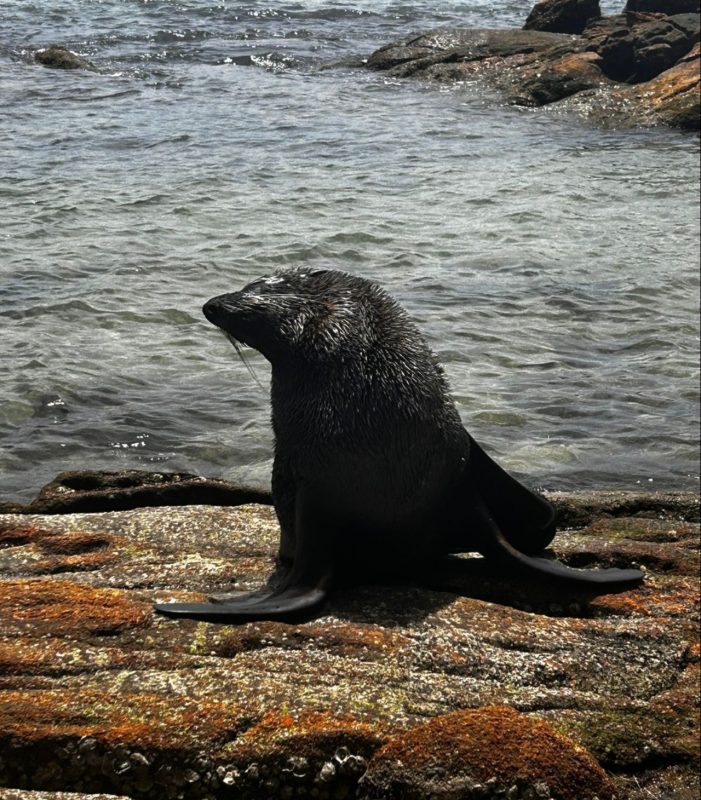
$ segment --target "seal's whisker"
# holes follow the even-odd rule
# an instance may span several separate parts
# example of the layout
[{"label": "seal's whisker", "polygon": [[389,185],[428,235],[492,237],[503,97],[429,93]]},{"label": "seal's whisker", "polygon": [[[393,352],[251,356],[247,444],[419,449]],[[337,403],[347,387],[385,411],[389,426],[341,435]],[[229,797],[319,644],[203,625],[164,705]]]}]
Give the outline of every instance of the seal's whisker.
[{"label": "seal's whisker", "polygon": [[260,388],[264,388],[263,387],[245,354],[244,347],[241,342],[236,339],[233,335],[225,332],[225,334],[234,347],[239,358],[253,379]]}]

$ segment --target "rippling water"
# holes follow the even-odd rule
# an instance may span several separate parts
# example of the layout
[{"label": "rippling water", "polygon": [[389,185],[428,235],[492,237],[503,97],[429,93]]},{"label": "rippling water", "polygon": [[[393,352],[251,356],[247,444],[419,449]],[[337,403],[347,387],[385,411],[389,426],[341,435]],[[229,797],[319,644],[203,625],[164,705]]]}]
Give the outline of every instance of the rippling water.
[{"label": "rippling water", "polygon": [[[698,139],[666,130],[600,131],[554,111],[502,107],[473,86],[445,89],[398,81],[342,65],[403,34],[452,23],[490,27],[521,24],[529,5],[522,2],[299,2],[290,4],[79,0],[48,4],[5,1],[0,10],[0,167],[0,326],[0,496],[26,499],[61,469],[140,467],[255,479],[265,477],[270,451],[266,363],[252,356],[258,385],[199,311],[204,300],[282,266],[304,264],[349,270],[382,282],[410,311],[443,359],[465,424],[506,466],[538,485],[554,488],[694,488],[698,483]],[[55,42],[91,58],[98,73],[52,71],[31,63],[31,50]]]}]

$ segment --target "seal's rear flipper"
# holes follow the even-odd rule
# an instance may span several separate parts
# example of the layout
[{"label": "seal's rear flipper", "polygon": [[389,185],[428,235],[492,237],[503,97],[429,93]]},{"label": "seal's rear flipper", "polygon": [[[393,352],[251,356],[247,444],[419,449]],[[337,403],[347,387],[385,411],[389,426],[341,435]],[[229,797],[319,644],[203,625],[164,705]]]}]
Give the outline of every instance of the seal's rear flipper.
[{"label": "seal's rear flipper", "polygon": [[503,532],[476,488],[467,482],[465,488],[467,503],[470,510],[470,517],[466,526],[478,551],[512,574],[541,581],[546,580],[551,586],[566,588],[593,595],[627,591],[641,585],[645,575],[638,569],[603,568],[599,569],[581,569],[570,567],[557,561],[528,555],[515,548],[510,539]]},{"label": "seal's rear flipper", "polygon": [[535,577],[546,577],[551,585],[556,586],[570,587],[596,595],[628,591],[640,585],[644,579],[644,574],[638,569],[603,568],[587,569],[582,569],[570,567],[556,560],[524,556],[519,560],[514,559],[512,566],[514,572],[525,575],[531,574]]},{"label": "seal's rear flipper", "polygon": [[290,588],[278,594],[271,594],[262,597],[258,596],[231,602],[177,603],[157,604],[153,607],[157,613],[174,618],[186,618],[217,623],[239,624],[259,620],[271,620],[287,622],[300,622],[316,614],[323,606],[327,598],[327,591],[320,589],[310,589]]},{"label": "seal's rear flipper", "polygon": [[549,545],[556,533],[554,508],[546,499],[527,488],[507,472],[490,457],[470,435],[470,443],[468,472],[476,490],[489,513],[511,545],[521,552],[529,554],[540,553]]}]

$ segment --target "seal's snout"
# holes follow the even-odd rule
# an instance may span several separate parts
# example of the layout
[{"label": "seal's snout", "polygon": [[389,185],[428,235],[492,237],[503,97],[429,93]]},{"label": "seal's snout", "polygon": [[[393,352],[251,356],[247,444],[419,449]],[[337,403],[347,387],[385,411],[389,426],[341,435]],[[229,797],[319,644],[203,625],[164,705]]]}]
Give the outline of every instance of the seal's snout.
[{"label": "seal's snout", "polygon": [[218,324],[216,322],[218,315],[218,306],[217,299],[215,298],[210,300],[205,303],[202,309],[204,315],[208,320],[214,324]]},{"label": "seal's snout", "polygon": [[215,325],[219,327],[225,327],[227,322],[231,322],[232,315],[235,315],[238,309],[237,297],[236,293],[217,296],[211,299],[204,304],[203,309],[204,316]]}]

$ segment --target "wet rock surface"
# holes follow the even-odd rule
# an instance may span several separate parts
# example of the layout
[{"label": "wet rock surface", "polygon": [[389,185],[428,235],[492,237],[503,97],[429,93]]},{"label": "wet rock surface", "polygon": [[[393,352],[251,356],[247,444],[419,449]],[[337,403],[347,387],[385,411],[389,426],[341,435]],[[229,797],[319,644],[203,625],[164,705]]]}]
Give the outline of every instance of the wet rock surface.
[{"label": "wet rock surface", "polygon": [[668,16],[647,14],[626,13],[621,15],[594,20],[583,31],[584,38],[588,40],[587,48],[597,53],[601,60],[601,68],[605,75],[615,81],[626,83],[637,83],[648,81],[672,67],[683,57],[688,54],[699,39],[699,18],[697,14],[681,14]]},{"label": "wet rock surface", "polygon": [[416,582],[338,590],[322,618],[298,625],[264,622],[231,627],[154,617],[151,603],[206,598],[211,592],[257,589],[272,568],[279,534],[272,507],[259,505],[166,507],[63,515],[0,515],[0,784],[4,792],[67,791],[142,798],[433,797],[583,798],[587,797],[690,800],[697,797],[699,640],[698,497],[687,494],[650,495],[613,492],[553,496],[563,524],[573,525],[555,538],[554,551],[574,566],[638,565],[647,571],[645,585],[628,593],[591,598],[555,594],[547,588],[505,579],[476,558],[455,557],[427,566]]},{"label": "wet rock surface", "polygon": [[511,104],[529,106],[555,106],[564,112],[577,112],[600,125],[633,126],[662,124],[689,130],[699,130],[699,15],[688,11],[689,5],[680,1],[664,13],[633,10],[602,18],[597,11],[598,5],[578,0],[545,0],[535,6],[523,30],[443,28],[398,41],[380,48],[367,59],[366,66],[400,78],[412,77],[445,83],[484,84],[497,89]]},{"label": "wet rock surface", "polygon": [[142,470],[102,471],[79,470],[60,473],[55,479],[41,489],[36,498],[28,504],[6,502],[0,503],[0,513],[46,514],[80,512],[95,512],[168,505],[239,505],[247,503],[272,503],[271,492],[262,488],[243,486],[222,480],[206,478],[188,473],[156,473]]}]

